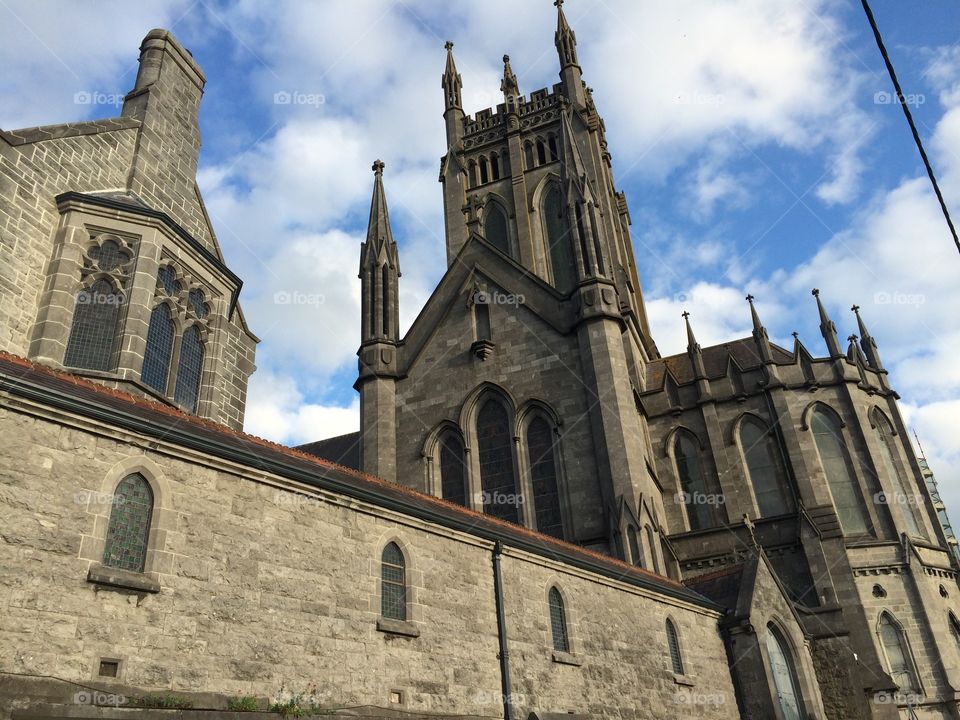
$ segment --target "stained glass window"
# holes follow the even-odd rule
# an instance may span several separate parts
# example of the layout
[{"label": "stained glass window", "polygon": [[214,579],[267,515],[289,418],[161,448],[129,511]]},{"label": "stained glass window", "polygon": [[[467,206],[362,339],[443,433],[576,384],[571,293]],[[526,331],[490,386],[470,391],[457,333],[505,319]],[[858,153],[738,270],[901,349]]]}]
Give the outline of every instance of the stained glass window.
[{"label": "stained glass window", "polygon": [[171,296],[179,294],[182,288],[180,283],[176,279],[176,272],[172,266],[167,265],[160,268],[158,272],[158,283],[163,287],[166,294]]},{"label": "stained glass window", "polygon": [[466,507],[467,501],[464,446],[460,438],[452,433],[447,433],[440,442],[440,469],[442,498]]},{"label": "stained glass window", "polygon": [[497,203],[491,202],[486,205],[484,216],[484,234],[485,238],[488,242],[506,255],[511,255],[506,214]]},{"label": "stained glass window", "polygon": [[558,589],[554,586],[549,593],[549,605],[551,630],[553,646],[554,650],[561,652],[569,652],[569,641],[565,614],[564,601]]},{"label": "stained glass window", "polygon": [[381,617],[402,621],[407,619],[406,592],[405,560],[401,551],[397,544],[391,542],[383,549],[381,567]]},{"label": "stained glass window", "polygon": [[563,538],[563,526],[555,458],[554,433],[549,423],[541,417],[536,417],[530,423],[527,430],[527,444],[533,490],[537,529],[541,532],[559,538]]},{"label": "stained glass window", "polygon": [[544,235],[547,243],[552,272],[554,286],[562,292],[567,292],[572,288],[576,278],[574,259],[572,255],[568,228],[563,216],[562,198],[558,185],[552,184],[543,198],[543,215]]},{"label": "stained glass window", "polygon": [[890,675],[897,684],[901,693],[911,693],[919,691],[919,683],[914,672],[903,630],[889,614],[885,612],[881,616],[879,629],[880,637],[889,665]]},{"label": "stained glass window", "polygon": [[841,428],[833,417],[822,409],[816,409],[812,417],[812,428],[816,445],[842,527],[845,533],[854,535],[872,532],[872,524],[864,504],[862,494],[852,469],[850,459],[841,435]]},{"label": "stained glass window", "polygon": [[482,406],[477,418],[478,449],[484,512],[498,518],[519,524],[519,507],[521,499],[517,491],[516,476],[513,459],[512,444],[513,440],[506,408],[498,401],[490,399]]},{"label": "stained glass window", "polygon": [[90,257],[96,262],[98,269],[104,272],[109,272],[124,264],[130,260],[130,253],[113,240],[107,240],[98,247],[92,248],[89,252]]},{"label": "stained glass window", "polygon": [[786,486],[786,481],[775,439],[767,428],[752,418],[746,417],[742,423],[740,429],[741,445],[745,456],[748,474],[754,491],[760,513],[763,517],[788,513],[792,508],[792,502]]},{"label": "stained glass window", "polygon": [[896,459],[897,451],[892,427],[885,416],[878,412],[874,414],[875,430],[881,449],[881,459],[893,488],[895,497],[890,499],[901,508],[909,534],[916,536],[924,536],[918,521],[917,514],[920,507],[921,496],[915,488],[912,493],[908,493],[908,484],[901,470],[901,465]]},{"label": "stained glass window", "polygon": [[118,335],[118,325],[122,297],[115,289],[111,282],[105,279],[99,279],[89,288],[81,291],[76,298],[73,318],[64,359],[64,364],[69,367],[103,371],[112,370],[114,361],[114,353]]},{"label": "stained glass window", "polygon": [[146,341],[141,377],[142,382],[161,393],[166,392],[174,335],[174,326],[169,307],[165,304],[159,304],[151,312]]},{"label": "stained glass window", "polygon": [[673,673],[680,675],[684,675],[684,668],[681,653],[678,635],[675,627],[672,621],[668,619],[666,621],[666,631]]},{"label": "stained glass window", "polygon": [[718,493],[709,493],[700,463],[699,449],[695,440],[688,434],[682,432],[677,434],[675,445],[675,459],[691,531],[715,526],[716,522],[714,509],[719,501]]},{"label": "stained glass window", "polygon": [[127,476],[119,483],[115,491],[107,531],[103,559],[103,565],[136,572],[144,572],[153,506],[153,494],[148,482],[142,475],[136,473]]},{"label": "stained glass window", "polygon": [[804,716],[802,701],[798,688],[796,673],[791,653],[785,641],[776,627],[771,624],[767,626],[766,642],[767,652],[779,706],[784,720],[802,720]]},{"label": "stained glass window", "polygon": [[174,399],[176,403],[192,412],[196,412],[204,355],[204,351],[199,328],[194,325],[185,330],[182,336]]},{"label": "stained glass window", "polygon": [[201,319],[207,316],[209,309],[205,302],[205,296],[203,291],[199,289],[192,289],[188,295],[188,301],[190,308],[195,316]]}]

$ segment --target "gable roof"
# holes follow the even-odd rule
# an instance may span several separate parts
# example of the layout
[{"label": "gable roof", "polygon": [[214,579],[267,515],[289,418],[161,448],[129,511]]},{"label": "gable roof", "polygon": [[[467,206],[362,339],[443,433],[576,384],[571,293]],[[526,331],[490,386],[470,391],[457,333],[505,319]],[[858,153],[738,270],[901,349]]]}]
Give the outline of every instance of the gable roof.
[{"label": "gable roof", "polygon": [[286,447],[186,413],[157,401],[138,397],[62,371],[58,371],[9,353],[0,352],[0,392],[94,420],[106,426],[117,427],[265,472],[461,532],[504,545],[715,611],[720,610],[715,604],[676,581],[591,550],[525,528],[312,455],[295,448]]},{"label": "gable roof", "polygon": [[319,458],[327,460],[342,466],[357,470],[360,470],[360,433],[359,431],[300,445],[294,448]]},{"label": "gable roof", "polygon": [[[761,366],[762,362],[753,337],[746,337],[718,345],[702,348],[702,355],[707,378],[711,379],[726,376],[728,363],[731,358],[742,370]],[[647,391],[660,391],[668,368],[680,385],[695,381],[694,369],[688,354],[685,352],[649,361],[646,366],[646,383]],[[795,359],[793,354],[779,346],[771,344],[774,363],[781,365],[793,364]]]}]

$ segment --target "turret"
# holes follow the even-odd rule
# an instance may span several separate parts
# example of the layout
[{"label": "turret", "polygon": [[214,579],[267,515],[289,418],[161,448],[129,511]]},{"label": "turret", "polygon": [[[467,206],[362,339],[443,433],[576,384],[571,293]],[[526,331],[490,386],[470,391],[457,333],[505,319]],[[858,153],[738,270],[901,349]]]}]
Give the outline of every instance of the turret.
[{"label": "turret", "polygon": [[681,314],[685,322],[687,338],[687,353],[692,365],[700,399],[703,400],[709,398],[711,394],[708,381],[701,347],[696,339],[689,319],[690,313],[685,311]]},{"label": "turret", "polygon": [[516,127],[515,120],[519,113],[520,92],[517,78],[511,68],[509,55],[503,55],[504,71],[503,78],[501,82],[501,90],[504,96],[504,100],[507,114],[511,116],[510,121],[511,128]]},{"label": "turret", "polygon": [[558,21],[555,36],[555,43],[558,53],[560,65],[560,75],[566,96],[577,108],[585,108],[586,98],[582,78],[582,72],[577,59],[575,34],[568,23],[563,10],[563,0],[554,0],[558,10]]},{"label": "turret", "polygon": [[820,298],[820,289],[814,288],[811,294],[816,298],[820,319],[820,331],[826,343],[828,351],[830,357],[836,359],[844,356],[839,340],[836,327],[832,320],[830,319]]},{"label": "turret", "polygon": [[457,71],[452,51],[454,44],[450,41],[446,41],[445,46],[447,52],[445,72],[442,77],[441,85],[444,91],[444,98],[445,106],[444,117],[445,121],[448,147],[454,146],[462,139],[464,114],[462,103],[462,80],[460,75]]},{"label": "turret", "polygon": [[752,334],[757,350],[760,359],[766,368],[768,375],[768,384],[776,385],[780,382],[778,369],[773,358],[773,354],[767,331],[760,319],[756,308],[753,302],[755,298],[752,294],[748,294],[746,297],[750,307],[753,331],[752,329]]},{"label": "turret", "polygon": [[860,308],[858,305],[853,305],[851,310],[855,313],[860,334],[860,344],[869,366],[875,370],[882,373],[886,372],[881,361],[876,343],[873,337],[869,332],[859,312]]},{"label": "turret", "polygon": [[361,301],[361,345],[359,351],[359,372],[355,387],[360,393],[361,434],[360,439],[361,470],[392,481],[396,479],[396,382],[398,372],[397,343],[399,335],[398,318],[398,280],[400,273],[397,247],[393,237],[382,179],[384,163],[378,160],[373,164],[375,179],[366,241],[362,244],[360,257]]}]

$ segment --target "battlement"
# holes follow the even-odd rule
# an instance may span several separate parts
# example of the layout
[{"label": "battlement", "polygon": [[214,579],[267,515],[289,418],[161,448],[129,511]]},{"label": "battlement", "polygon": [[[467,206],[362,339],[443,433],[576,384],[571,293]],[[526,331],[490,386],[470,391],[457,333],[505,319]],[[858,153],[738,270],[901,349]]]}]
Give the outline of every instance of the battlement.
[{"label": "battlement", "polygon": [[[506,103],[500,103],[495,108],[487,108],[476,112],[474,116],[464,116],[464,136],[468,137],[504,125],[506,116]],[[520,96],[518,100],[519,114],[521,118],[555,106],[559,104],[563,86],[562,83],[558,83],[549,88],[544,88],[531,92],[528,100],[525,96]]]}]

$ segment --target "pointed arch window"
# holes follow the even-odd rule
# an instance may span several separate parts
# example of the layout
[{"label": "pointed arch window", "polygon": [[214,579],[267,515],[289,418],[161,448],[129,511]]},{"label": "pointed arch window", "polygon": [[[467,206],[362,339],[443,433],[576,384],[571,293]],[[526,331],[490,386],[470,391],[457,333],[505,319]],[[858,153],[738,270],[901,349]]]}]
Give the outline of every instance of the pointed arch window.
[{"label": "pointed arch window", "polygon": [[568,653],[570,649],[564,603],[561,593],[556,587],[551,587],[549,594],[549,607],[552,641],[554,650],[560,652]]},{"label": "pointed arch window", "polygon": [[498,153],[492,153],[490,160],[491,176],[494,181],[500,179],[500,159]]},{"label": "pointed arch window", "polygon": [[442,497],[446,500],[463,506],[467,506],[466,474],[465,469],[465,451],[463,442],[454,432],[447,432],[440,441],[440,468]]},{"label": "pointed arch window", "polygon": [[564,218],[562,197],[559,186],[553,182],[545,194],[542,205],[543,229],[549,255],[554,286],[561,292],[567,292],[573,287],[576,277],[575,265],[570,243],[570,233]]},{"label": "pointed arch window", "polygon": [[555,434],[550,424],[543,418],[538,416],[531,421],[527,429],[527,446],[534,501],[534,505],[537,528],[540,532],[563,539],[563,525],[558,484],[558,477],[555,456]]},{"label": "pointed arch window", "polygon": [[533,145],[528,141],[524,146],[524,156],[526,169],[529,170],[533,169],[535,167],[534,160],[534,156]]},{"label": "pointed arch window", "polygon": [[546,163],[546,149],[544,143],[542,139],[538,138],[536,141],[537,161],[538,165],[542,165]]},{"label": "pointed arch window", "polygon": [[793,503],[788,488],[779,450],[771,430],[755,419],[748,416],[742,422],[740,428],[740,439],[749,477],[753,488],[760,514],[763,517],[785,514],[793,510]]},{"label": "pointed arch window", "polygon": [[478,451],[484,512],[500,519],[519,524],[519,509],[520,499],[518,493],[512,446],[513,442],[509,416],[506,407],[498,400],[490,398],[482,406],[477,417],[476,426]]},{"label": "pointed arch window", "polygon": [[873,526],[865,506],[859,485],[854,474],[850,458],[842,436],[842,429],[833,415],[822,408],[818,408],[813,412],[811,425],[821,462],[844,533],[851,535],[864,535],[872,532]]},{"label": "pointed arch window", "polygon": [[402,621],[407,621],[407,610],[406,563],[402,552],[396,543],[390,542],[383,550],[381,560],[381,614],[383,618]]},{"label": "pointed arch window", "polygon": [[145,567],[154,500],[152,489],[146,479],[138,472],[122,478],[115,491],[105,541],[103,560],[105,566],[136,572],[143,572]]},{"label": "pointed arch window", "polygon": [[627,535],[630,554],[630,562],[637,566],[644,567],[644,560],[640,545],[637,528],[630,524],[627,529]]},{"label": "pointed arch window", "polygon": [[905,634],[901,626],[887,611],[880,616],[879,629],[880,641],[887,659],[889,670],[892,678],[898,685],[901,693],[912,693],[919,692],[920,687],[911,658],[909,648]]},{"label": "pointed arch window", "polygon": [[204,357],[204,348],[199,328],[194,325],[186,329],[182,335],[174,399],[177,404],[188,409],[192,412],[196,412]]},{"label": "pointed arch window", "polygon": [[484,234],[485,238],[488,242],[506,255],[511,255],[509,239],[507,219],[506,214],[500,205],[495,202],[491,202],[486,205],[484,216]]},{"label": "pointed arch window", "polygon": [[901,468],[893,428],[890,422],[882,412],[876,411],[873,416],[875,431],[880,448],[881,460],[896,496],[891,500],[901,508],[901,513],[906,523],[909,534],[924,537],[917,515],[922,497],[917,491],[909,493],[907,487],[913,483],[908,483]]},{"label": "pointed arch window", "polygon": [[483,184],[487,183],[489,181],[488,168],[488,163],[485,157],[481,156],[479,163],[480,183]]},{"label": "pointed arch window", "polygon": [[767,626],[766,641],[766,646],[769,665],[777,700],[784,720],[802,720],[805,716],[794,662],[789,646],[777,627],[771,624]]},{"label": "pointed arch window", "polygon": [[549,156],[551,161],[556,161],[558,158],[558,152],[557,139],[555,134],[551,133],[548,137]]},{"label": "pointed arch window", "polygon": [[102,278],[92,284],[90,288],[82,290],[76,297],[74,312],[63,364],[69,367],[106,371],[113,369],[122,300],[122,296],[110,280]]},{"label": "pointed arch window", "polygon": [[680,482],[683,500],[687,510],[687,516],[691,531],[712,527],[717,524],[716,509],[720,494],[709,492],[701,465],[701,460],[698,444],[694,437],[686,432],[678,432],[675,440],[674,451],[677,471]]},{"label": "pointed arch window", "polygon": [[164,302],[155,307],[151,313],[148,328],[141,374],[141,379],[145,384],[161,393],[166,393],[174,338],[174,325],[169,306]]},{"label": "pointed arch window", "polygon": [[954,641],[960,649],[960,623],[954,613],[950,612],[948,617],[949,625]]},{"label": "pointed arch window", "polygon": [[668,647],[670,655],[672,671],[677,675],[684,675],[684,668],[679,639],[674,623],[668,618],[665,623]]}]

